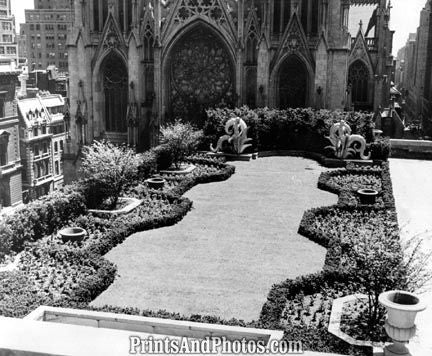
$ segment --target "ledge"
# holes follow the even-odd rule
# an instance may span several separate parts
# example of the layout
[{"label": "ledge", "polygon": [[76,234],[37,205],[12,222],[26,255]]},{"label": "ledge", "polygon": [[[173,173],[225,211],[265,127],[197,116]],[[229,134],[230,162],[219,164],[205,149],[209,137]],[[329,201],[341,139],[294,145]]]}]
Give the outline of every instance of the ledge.
[{"label": "ledge", "polygon": [[382,349],[385,345],[381,343],[361,340],[357,340],[347,334],[341,330],[341,319],[343,314],[343,310],[344,304],[350,302],[358,300],[367,299],[369,296],[362,294],[354,294],[342,298],[338,298],[333,301],[331,313],[329,322],[328,331],[332,334],[341,339],[349,344],[354,346],[367,347],[371,347],[375,349]]},{"label": "ledge", "polygon": [[131,211],[135,209],[140,205],[142,204],[142,200],[141,200],[134,198],[119,198],[119,201],[129,201],[129,204],[123,208],[118,210],[105,210],[89,209],[89,212],[97,216],[105,216],[122,215],[130,213]]},{"label": "ledge", "polygon": [[162,170],[159,172],[160,174],[177,175],[185,175],[190,173],[196,169],[196,166],[192,164],[189,164],[187,168],[183,169],[175,170],[177,169],[169,170]]},{"label": "ledge", "polygon": [[253,157],[254,154],[238,154],[221,153],[207,152],[203,152],[206,154],[211,157],[225,157],[227,161],[250,161]]}]

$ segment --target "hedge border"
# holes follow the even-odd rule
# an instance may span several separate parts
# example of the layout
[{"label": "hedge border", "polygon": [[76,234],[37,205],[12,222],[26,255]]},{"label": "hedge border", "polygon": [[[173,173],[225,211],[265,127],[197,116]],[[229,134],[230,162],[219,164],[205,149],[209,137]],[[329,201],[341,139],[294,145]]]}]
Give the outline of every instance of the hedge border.
[{"label": "hedge border", "polygon": [[[335,208],[350,211],[364,210],[369,211],[391,211],[395,224],[397,224],[397,217],[394,204],[394,199],[388,162],[382,162],[382,170],[381,175],[383,187],[387,185],[385,194],[387,194],[387,203],[382,207],[372,206],[364,206],[350,207],[340,205],[340,201],[336,204],[331,206],[311,209],[305,212],[301,221],[298,232],[302,235],[326,248],[327,250],[324,267],[322,271],[312,274],[299,277],[295,279],[288,279],[272,286],[261,312],[259,322],[264,327],[280,329],[280,322],[284,308],[288,300],[294,298],[298,293],[311,294],[319,292],[322,286],[347,281],[347,276],[338,271],[334,268],[335,258],[332,254],[337,254],[337,248],[333,249],[332,242],[327,238],[321,234],[312,232],[307,228],[317,213],[325,213],[330,211]],[[334,336],[328,337],[337,346],[338,350],[332,352],[341,352],[339,348],[344,351],[350,354],[367,355],[372,355],[372,348],[354,346],[350,345]],[[321,184],[320,189],[324,186]]]},{"label": "hedge border", "polygon": [[[151,229],[173,225],[180,221],[192,208],[193,202],[181,195],[196,185],[210,182],[226,180],[235,172],[235,167],[221,162],[215,162],[212,160],[201,159],[201,163],[217,166],[220,170],[219,172],[192,177],[185,178],[184,182],[175,187],[174,191],[168,192],[163,192],[156,190],[149,190],[149,194],[156,194],[160,197],[164,197],[171,202],[175,201],[179,202],[170,215],[157,218],[152,218],[129,224],[123,216],[117,217],[113,219],[115,223],[114,227],[105,234],[103,239],[100,239],[82,250],[76,250],[88,253],[93,262],[100,266],[95,274],[90,278],[82,280],[78,288],[69,296],[63,296],[57,300],[50,299],[46,296],[36,293],[24,294],[27,295],[18,308],[23,312],[27,313],[33,310],[25,310],[26,306],[31,308],[38,304],[36,300],[43,301],[44,304],[54,306],[64,306],[80,308],[87,308],[89,303],[110,286],[114,280],[117,268],[102,256],[134,233]],[[2,274],[0,274],[0,280],[11,278],[26,278],[22,271],[15,271]],[[11,308],[6,300],[6,304],[0,302],[0,311],[11,313]],[[25,284],[19,282],[18,288]],[[10,300],[9,303],[14,303],[14,300]],[[17,316],[17,311],[12,316]],[[63,220],[63,225],[67,222]]]}]

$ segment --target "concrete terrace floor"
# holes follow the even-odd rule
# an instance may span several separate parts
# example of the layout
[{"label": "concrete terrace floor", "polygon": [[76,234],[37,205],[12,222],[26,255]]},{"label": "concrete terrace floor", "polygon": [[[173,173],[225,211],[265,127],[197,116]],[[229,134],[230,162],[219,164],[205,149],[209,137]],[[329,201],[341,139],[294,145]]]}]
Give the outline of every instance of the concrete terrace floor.
[{"label": "concrete terrace floor", "polygon": [[337,202],[337,195],[318,190],[317,183],[320,172],[327,170],[313,161],[294,157],[270,157],[247,162],[235,162],[236,173],[226,181],[196,186],[185,195],[193,201],[193,210],[180,222],[174,226],[137,233],[129,237],[126,241],[109,252],[106,257],[118,266],[119,275],[113,284],[93,302],[94,306],[112,305],[154,310],[162,309],[187,315],[195,314],[214,315],[227,319],[232,317],[249,321],[257,319],[272,285],[287,279],[318,271],[323,267],[326,250],[297,233],[300,221],[305,210],[315,207],[330,205]]},{"label": "concrete terrace floor", "polygon": [[[390,159],[390,168],[399,223],[402,228],[401,235],[402,241],[406,241],[417,235],[422,237],[424,251],[432,250],[432,161]],[[431,283],[426,287],[426,292],[422,296],[425,300],[428,306],[426,310],[418,314],[416,321],[418,330],[417,334],[408,346],[412,356],[432,356],[432,285]],[[432,269],[432,259],[428,267]]]}]

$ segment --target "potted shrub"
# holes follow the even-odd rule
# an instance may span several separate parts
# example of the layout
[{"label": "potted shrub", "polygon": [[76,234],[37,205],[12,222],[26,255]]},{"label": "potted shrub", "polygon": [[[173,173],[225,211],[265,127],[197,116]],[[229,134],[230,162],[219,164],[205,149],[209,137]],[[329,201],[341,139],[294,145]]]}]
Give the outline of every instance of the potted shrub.
[{"label": "potted shrub", "polygon": [[109,210],[114,210],[118,208],[119,199],[128,184],[134,181],[138,174],[138,169],[141,163],[141,157],[136,155],[134,151],[125,145],[117,146],[107,141],[96,141],[90,146],[84,147],[83,152],[83,157],[80,171],[83,178],[82,182],[85,187],[87,198],[87,202],[90,208]]},{"label": "potted shrub", "polygon": [[161,144],[168,147],[171,153],[172,163],[178,171],[181,167],[181,163],[184,162],[185,158],[196,150],[203,136],[203,132],[201,130],[197,130],[189,123],[184,123],[177,119],[174,123],[161,127]]}]

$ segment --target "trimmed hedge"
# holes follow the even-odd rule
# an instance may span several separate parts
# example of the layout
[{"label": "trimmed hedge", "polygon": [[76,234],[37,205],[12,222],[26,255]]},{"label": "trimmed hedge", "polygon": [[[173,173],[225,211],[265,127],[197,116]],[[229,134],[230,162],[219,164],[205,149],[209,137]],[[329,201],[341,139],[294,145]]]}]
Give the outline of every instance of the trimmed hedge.
[{"label": "trimmed hedge", "polygon": [[[357,112],[348,112],[324,110],[314,110],[310,108],[287,109],[283,110],[264,108],[250,109],[245,106],[238,108],[232,109],[224,108],[207,110],[207,119],[204,126],[205,139],[203,149],[208,150],[211,143],[215,144],[220,136],[225,135],[224,126],[227,120],[235,115],[242,118],[248,126],[248,137],[252,138],[252,150],[257,151],[276,150],[301,150],[326,154],[325,147],[331,145],[327,137],[333,124],[344,120],[349,124],[354,134],[361,134],[370,144],[373,140],[372,132],[374,125],[373,114]],[[389,140],[381,139],[371,144],[372,159],[387,159],[390,152]]]},{"label": "trimmed hedge", "polygon": [[[62,306],[84,308],[113,282],[117,268],[102,256],[135,232],[172,225],[181,220],[192,207],[192,201],[179,195],[197,184],[227,179],[234,173],[234,167],[201,156],[199,165],[205,163],[216,168],[214,172],[183,177],[173,191],[162,192],[149,189],[141,183],[129,188],[128,194],[146,202],[126,216],[121,216],[104,219],[89,215],[85,208],[83,195],[77,194],[79,204],[71,204],[68,209],[76,208],[63,220],[58,220],[51,230],[40,230],[40,234],[47,232],[45,236],[38,236],[39,241],[21,239],[25,249],[22,253],[18,271],[0,274],[0,296],[0,314],[4,316],[22,317],[40,305]],[[64,244],[55,234],[57,229],[66,225],[82,226],[90,235],[79,245]],[[41,202],[36,202],[29,210],[36,220]],[[61,208],[60,202],[69,201],[69,195],[63,197],[57,192],[60,197],[54,205]],[[33,236],[23,228],[22,237]],[[82,207],[84,215],[77,216]],[[60,217],[65,215],[59,212],[56,216]],[[150,156],[149,163],[154,160]]]},{"label": "trimmed hedge", "polygon": [[[302,306],[307,300],[323,300],[323,296],[332,293],[332,297],[328,298],[330,305],[333,298],[358,292],[365,292],[361,281],[355,277],[356,272],[350,269],[350,262],[353,246],[356,242],[356,236],[363,238],[372,237],[371,248],[386,248],[388,253],[397,252],[395,258],[400,258],[401,248],[399,242],[399,233],[390,178],[388,162],[384,162],[378,169],[376,165],[372,168],[352,163],[348,165],[348,172],[371,174],[377,174],[381,177],[383,189],[382,195],[385,204],[378,206],[344,206],[342,196],[348,190],[336,188],[327,184],[331,174],[325,172],[320,179],[320,188],[339,193],[339,203],[334,206],[312,209],[305,212],[299,228],[299,233],[327,248],[324,271],[314,274],[300,277],[294,280],[290,279],[273,286],[262,309],[259,322],[265,327],[283,329],[290,338],[296,337],[302,341],[305,349],[323,352],[333,352],[354,355],[372,355],[372,348],[352,347],[343,341],[328,333],[327,329],[329,320],[330,306],[324,306],[322,316],[319,321],[306,323],[297,315],[292,307],[286,308],[296,300],[300,300]],[[294,325],[290,320],[298,320],[298,324]],[[340,170],[332,174],[341,174]],[[405,274],[401,269],[400,274]],[[400,287],[396,285],[391,287]]]},{"label": "trimmed hedge", "polygon": [[49,235],[55,232],[65,224],[69,220],[87,212],[85,197],[80,187],[76,184],[67,187],[62,191],[55,191],[28,204],[12,215],[7,217],[4,222],[0,222],[0,261],[8,254],[12,252],[20,252],[23,248],[25,242],[36,241],[44,236]]}]

